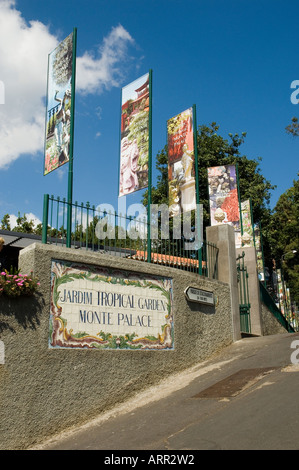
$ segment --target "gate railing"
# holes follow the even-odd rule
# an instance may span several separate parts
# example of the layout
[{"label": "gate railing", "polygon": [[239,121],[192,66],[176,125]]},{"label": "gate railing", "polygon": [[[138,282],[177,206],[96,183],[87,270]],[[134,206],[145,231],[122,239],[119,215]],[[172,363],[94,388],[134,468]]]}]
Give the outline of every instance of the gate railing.
[{"label": "gate railing", "polygon": [[244,261],[245,256],[245,252],[241,252],[243,253],[236,258],[237,264],[237,274],[239,294],[240,325],[241,332],[246,333],[251,333],[250,308],[249,294],[248,279],[248,275],[247,268]]},{"label": "gate railing", "polygon": [[[190,271],[214,279],[218,279],[218,249],[215,244],[203,241],[198,246],[194,242],[194,249],[185,249],[191,239],[186,240],[183,236],[179,239],[173,239],[170,234],[169,239],[161,238],[161,230],[155,226],[159,238],[151,239],[150,259],[149,260],[147,233],[149,226],[146,218],[136,218],[125,215],[98,210],[94,205],[74,202],[72,206],[71,248],[90,250],[116,256],[129,258],[138,261],[144,261]],[[44,200],[43,227],[42,242],[63,246],[67,246],[67,210],[69,203],[64,199],[57,197],[45,195]],[[99,223],[102,228],[98,231]]]}]

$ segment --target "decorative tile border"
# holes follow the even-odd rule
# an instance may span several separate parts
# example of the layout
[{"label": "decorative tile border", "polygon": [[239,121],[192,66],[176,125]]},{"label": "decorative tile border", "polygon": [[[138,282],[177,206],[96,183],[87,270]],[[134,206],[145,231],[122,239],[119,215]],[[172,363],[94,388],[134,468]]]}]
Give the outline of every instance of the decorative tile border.
[{"label": "decorative tile border", "polygon": [[172,309],[173,299],[172,279],[126,271],[81,264],[58,260],[52,260],[51,273],[51,303],[49,341],[49,348],[109,349],[162,350],[173,349],[173,313]]}]

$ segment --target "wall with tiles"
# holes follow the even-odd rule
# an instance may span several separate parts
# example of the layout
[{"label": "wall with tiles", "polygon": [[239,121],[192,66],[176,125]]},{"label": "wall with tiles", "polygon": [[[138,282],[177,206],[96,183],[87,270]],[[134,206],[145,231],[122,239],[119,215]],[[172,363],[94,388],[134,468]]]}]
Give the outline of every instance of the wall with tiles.
[{"label": "wall with tiles", "polygon": [[[38,292],[34,297],[11,299],[0,297],[0,339],[1,343],[0,378],[0,449],[25,449],[64,430],[84,423],[169,376],[208,358],[233,342],[230,288],[226,283],[212,280],[181,270],[154,265],[143,262],[49,245],[34,244],[21,251],[19,263],[22,273],[34,272],[41,284]],[[125,310],[113,310],[117,306],[111,304],[110,317],[100,317],[107,305],[99,304],[99,299],[108,299],[108,294],[95,296],[96,292],[103,292],[103,282],[111,294],[122,292],[123,298],[117,297],[118,308],[128,308],[129,295],[142,311],[146,307],[146,315],[125,316]],[[184,292],[188,286],[210,292],[214,296],[215,304],[189,302]],[[72,323],[72,305],[78,319],[78,324]],[[91,290],[98,304],[98,312],[95,305],[91,305]],[[150,302],[144,303],[147,294],[155,299]],[[161,315],[165,309],[165,324],[162,317],[157,317],[159,309]],[[101,323],[94,330],[94,322]],[[86,341],[93,336],[94,340]]]}]

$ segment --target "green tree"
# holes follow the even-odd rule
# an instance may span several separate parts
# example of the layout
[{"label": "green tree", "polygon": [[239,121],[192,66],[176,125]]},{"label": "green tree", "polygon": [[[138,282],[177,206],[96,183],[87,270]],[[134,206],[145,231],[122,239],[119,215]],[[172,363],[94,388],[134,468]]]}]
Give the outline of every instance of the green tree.
[{"label": "green tree", "polygon": [[283,193],[279,198],[272,215],[269,229],[270,235],[270,243],[273,256],[277,263],[282,269],[284,277],[290,288],[293,299],[299,306],[299,234],[298,230],[299,210],[299,179],[293,181],[293,186]]},{"label": "green tree", "polygon": [[290,124],[285,128],[287,133],[290,134],[295,137],[299,136],[299,126],[298,119],[297,117],[293,117],[291,121],[292,121],[291,124]]},{"label": "green tree", "polygon": [[17,225],[14,228],[14,230],[18,232],[29,233],[34,233],[34,224],[33,220],[28,221],[26,214],[22,215],[24,216],[22,218],[19,211],[18,213],[18,217],[16,221]]},{"label": "green tree", "polygon": [[11,228],[10,221],[10,216],[9,214],[5,214],[2,219],[1,222],[1,229],[4,230],[9,230],[10,232]]},{"label": "green tree", "polygon": [[[203,206],[204,228],[210,224],[210,219],[207,170],[208,167],[233,164],[238,166],[240,193],[241,200],[245,200],[251,198],[253,210],[253,215],[254,221],[261,221],[265,252],[265,257],[267,254],[268,238],[267,229],[270,219],[271,212],[269,206],[271,195],[271,190],[276,188],[262,175],[259,165],[262,158],[254,159],[250,159],[240,153],[240,147],[244,142],[246,135],[245,131],[241,134],[229,134],[227,139],[218,134],[219,127],[214,121],[210,126],[202,125],[198,127],[197,138],[197,142],[199,177],[199,194],[200,202]],[[158,171],[157,186],[152,188],[152,203],[157,204],[168,203],[168,169],[167,146],[157,154],[156,167]],[[143,199],[143,203],[147,204],[148,193],[146,192]]]}]

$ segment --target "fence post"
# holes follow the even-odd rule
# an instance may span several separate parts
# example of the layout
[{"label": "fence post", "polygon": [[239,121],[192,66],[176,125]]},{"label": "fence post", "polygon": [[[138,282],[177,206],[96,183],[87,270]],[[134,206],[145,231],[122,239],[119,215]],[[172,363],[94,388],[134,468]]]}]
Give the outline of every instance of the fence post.
[{"label": "fence post", "polygon": [[44,194],[43,214],[42,236],[42,243],[45,244],[47,243],[47,236],[48,220],[49,202],[49,194]]}]

